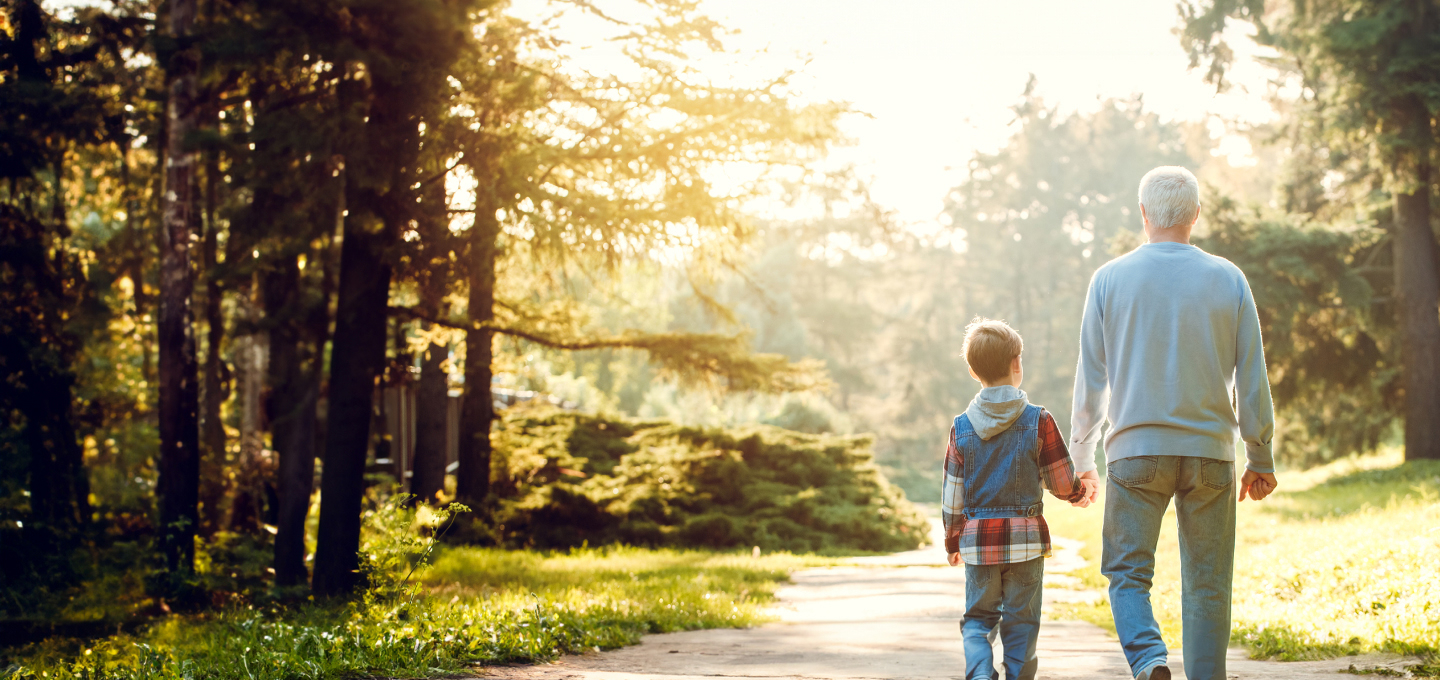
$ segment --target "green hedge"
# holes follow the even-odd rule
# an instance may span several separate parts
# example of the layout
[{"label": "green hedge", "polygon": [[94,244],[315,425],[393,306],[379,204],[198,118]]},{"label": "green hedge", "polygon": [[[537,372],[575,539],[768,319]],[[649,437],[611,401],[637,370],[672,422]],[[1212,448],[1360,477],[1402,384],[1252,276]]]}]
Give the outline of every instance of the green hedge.
[{"label": "green hedge", "polygon": [[757,546],[766,551],[819,552],[889,551],[913,549],[927,540],[926,520],[880,472],[874,463],[871,437],[804,434],[763,425],[732,429],[684,427],[663,421],[630,421],[536,407],[510,408],[493,435],[495,489],[500,499],[495,510],[497,540],[515,547],[555,548],[622,543],[629,545],[725,548]]}]

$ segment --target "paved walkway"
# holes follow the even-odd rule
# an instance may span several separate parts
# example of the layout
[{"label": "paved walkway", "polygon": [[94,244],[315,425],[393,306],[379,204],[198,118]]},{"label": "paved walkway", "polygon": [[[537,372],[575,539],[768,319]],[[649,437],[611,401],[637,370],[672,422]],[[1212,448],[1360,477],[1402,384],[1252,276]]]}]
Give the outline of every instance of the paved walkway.
[{"label": "paved walkway", "polygon": [[[780,622],[752,629],[699,631],[649,636],[639,645],[614,651],[567,657],[554,664],[490,668],[485,676],[509,680],[692,680],[701,676],[713,680],[772,678],[807,679],[962,679],[965,665],[957,627],[964,605],[962,569],[944,567],[943,547],[924,550],[852,560],[855,566],[803,570],[793,575],[793,583],[778,591]],[[1046,620],[1041,629],[1038,678],[1058,680],[1124,680],[1131,677],[1116,640],[1091,623]],[[1352,664],[1398,667],[1401,657],[1370,656],[1317,662],[1283,663],[1249,660],[1241,649],[1232,649],[1229,666],[1231,678],[1285,678],[1295,680],[1333,679]],[[1077,590],[1078,581],[1064,573],[1084,565],[1076,542],[1058,539],[1056,557],[1047,563],[1045,598],[1047,609],[1056,602],[1100,597],[1098,593]],[[1185,678],[1178,653],[1171,652],[1175,678]]]}]

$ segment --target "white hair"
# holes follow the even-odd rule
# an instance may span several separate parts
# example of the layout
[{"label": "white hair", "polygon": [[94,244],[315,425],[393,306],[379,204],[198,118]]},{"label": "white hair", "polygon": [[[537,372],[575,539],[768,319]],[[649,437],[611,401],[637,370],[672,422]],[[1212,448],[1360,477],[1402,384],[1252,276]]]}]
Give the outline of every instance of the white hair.
[{"label": "white hair", "polygon": [[1178,166],[1161,166],[1150,171],[1141,179],[1139,187],[1139,201],[1153,228],[1167,228],[1175,226],[1186,226],[1196,218],[1200,207],[1198,180],[1189,170]]}]

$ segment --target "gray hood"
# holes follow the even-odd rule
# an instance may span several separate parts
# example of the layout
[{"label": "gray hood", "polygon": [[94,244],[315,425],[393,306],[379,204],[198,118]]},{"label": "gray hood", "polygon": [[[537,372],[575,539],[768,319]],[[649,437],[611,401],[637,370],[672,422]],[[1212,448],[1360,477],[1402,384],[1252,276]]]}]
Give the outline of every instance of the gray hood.
[{"label": "gray hood", "polygon": [[988,440],[1009,428],[1018,418],[1029,403],[1025,392],[1016,387],[1008,385],[983,388],[968,406],[965,412],[973,428],[982,440]]}]

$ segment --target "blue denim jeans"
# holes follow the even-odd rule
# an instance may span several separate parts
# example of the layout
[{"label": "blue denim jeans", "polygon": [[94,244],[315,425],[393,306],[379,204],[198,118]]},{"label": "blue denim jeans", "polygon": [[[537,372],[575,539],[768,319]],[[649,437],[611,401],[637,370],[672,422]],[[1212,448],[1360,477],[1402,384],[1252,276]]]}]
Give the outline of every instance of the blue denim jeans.
[{"label": "blue denim jeans", "polygon": [[1044,558],[1036,558],[1025,562],[995,565],[966,565],[966,611],[961,625],[966,664],[966,680],[998,679],[989,635],[998,624],[1004,650],[1004,662],[1007,680],[1029,680],[1035,677],[1038,662],[1036,653],[1041,611]]},{"label": "blue denim jeans", "polygon": [[1139,456],[1109,462],[1105,504],[1102,571],[1109,580],[1109,595],[1117,633],[1133,674],[1169,659],[1151,606],[1150,594],[1155,568],[1155,552],[1164,514],[1173,496],[1177,514],[1182,578],[1182,650],[1186,675],[1191,680],[1225,680],[1231,620],[1231,594],[1235,543],[1236,505],[1235,464],[1230,461],[1185,456]]}]

